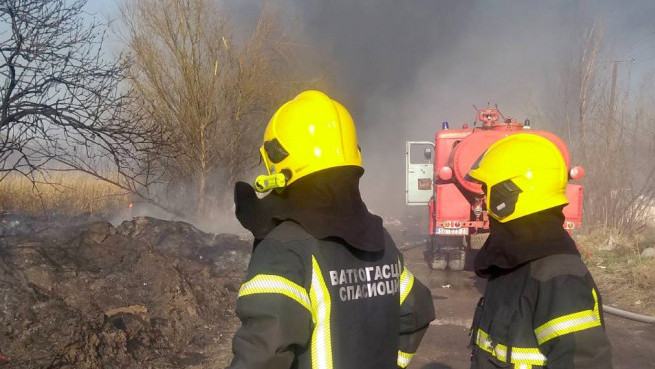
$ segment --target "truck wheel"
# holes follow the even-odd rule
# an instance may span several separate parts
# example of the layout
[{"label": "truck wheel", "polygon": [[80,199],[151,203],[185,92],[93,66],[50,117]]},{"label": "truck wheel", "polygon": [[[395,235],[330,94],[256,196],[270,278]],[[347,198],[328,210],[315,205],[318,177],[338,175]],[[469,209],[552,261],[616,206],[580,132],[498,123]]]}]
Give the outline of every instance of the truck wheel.
[{"label": "truck wheel", "polygon": [[448,266],[451,270],[456,271],[460,271],[464,269],[466,260],[466,254],[465,250],[451,250],[448,254]]},{"label": "truck wheel", "polygon": [[489,235],[487,232],[482,234],[477,234],[465,237],[465,251],[466,249],[465,257],[465,261],[464,270],[470,271],[474,271],[474,262],[478,252],[480,251]]},{"label": "truck wheel", "polygon": [[425,255],[427,263],[430,269],[435,270],[445,270],[448,265],[448,257],[447,253],[443,251],[440,243],[438,238],[432,235],[427,241],[426,247],[427,249]]},{"label": "truck wheel", "polygon": [[484,233],[480,234],[477,234],[469,237],[468,243],[469,249],[472,249],[477,250],[481,249],[484,244],[486,241],[489,235],[489,233]]},{"label": "truck wheel", "polygon": [[445,252],[438,250],[434,251],[433,250],[433,255],[431,265],[431,269],[436,270],[445,270],[448,265],[448,254]]}]

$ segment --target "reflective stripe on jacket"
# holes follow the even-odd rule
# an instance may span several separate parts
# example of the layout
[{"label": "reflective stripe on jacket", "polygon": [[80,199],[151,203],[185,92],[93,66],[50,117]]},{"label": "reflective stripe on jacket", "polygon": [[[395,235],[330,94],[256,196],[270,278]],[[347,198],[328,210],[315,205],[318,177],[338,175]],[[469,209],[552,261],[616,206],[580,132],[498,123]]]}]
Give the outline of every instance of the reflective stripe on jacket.
[{"label": "reflective stripe on jacket", "polygon": [[490,279],[484,295],[477,307],[471,332],[471,344],[473,348],[472,369],[504,368],[527,369],[552,368],[581,369],[600,369],[611,368],[610,346],[604,331],[601,300],[591,276],[578,255],[552,255],[531,262],[512,271]]},{"label": "reflective stripe on jacket", "polygon": [[254,250],[246,279],[239,292],[236,311],[243,324],[233,339],[234,358],[229,369],[297,369],[388,368],[407,367],[434,315],[432,300],[429,290],[419,282],[403,264],[402,257],[387,233],[384,251],[373,253],[357,250],[338,240],[316,240],[294,222],[284,222],[269,234]]}]

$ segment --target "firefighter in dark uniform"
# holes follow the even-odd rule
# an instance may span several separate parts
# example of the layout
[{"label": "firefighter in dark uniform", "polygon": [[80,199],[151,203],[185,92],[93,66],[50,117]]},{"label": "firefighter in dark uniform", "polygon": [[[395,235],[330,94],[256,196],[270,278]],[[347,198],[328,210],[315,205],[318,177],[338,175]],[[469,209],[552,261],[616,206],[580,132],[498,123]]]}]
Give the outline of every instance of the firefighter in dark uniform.
[{"label": "firefighter in dark uniform", "polygon": [[491,146],[469,172],[469,178],[482,184],[486,195],[487,210],[490,217],[490,236],[474,261],[477,275],[488,280],[486,290],[476,309],[471,333],[472,369],[503,368],[528,369],[548,368],[555,369],[603,369],[612,367],[609,343],[605,333],[601,297],[589,272],[582,260],[574,242],[563,227],[564,219],[562,209],[568,202],[565,193],[568,176],[566,165],[561,153],[551,141],[535,134],[521,133],[503,138]]},{"label": "firefighter in dark uniform", "polygon": [[[239,291],[236,312],[242,323],[233,340],[234,358],[229,368],[234,369],[368,369],[403,368],[408,365],[435,314],[430,291],[417,280],[405,266],[402,257],[378,216],[369,213],[360,196],[359,181],[363,171],[353,120],[344,107],[321,92],[307,90],[282,106],[268,124],[260,152],[268,174],[257,178],[254,188],[245,183],[236,183],[235,194],[237,219],[255,236],[255,245],[245,281]],[[261,199],[256,196],[255,189],[259,192],[274,190]]]}]

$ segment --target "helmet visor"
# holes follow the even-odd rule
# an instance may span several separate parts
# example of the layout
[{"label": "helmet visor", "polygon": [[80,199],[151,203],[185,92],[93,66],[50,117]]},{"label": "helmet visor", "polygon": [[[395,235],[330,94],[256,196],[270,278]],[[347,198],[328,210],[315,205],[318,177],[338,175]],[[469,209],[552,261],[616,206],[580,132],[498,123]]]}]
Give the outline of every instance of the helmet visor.
[{"label": "helmet visor", "polygon": [[519,194],[523,192],[511,179],[509,179],[492,186],[487,197],[488,205],[488,211],[497,217],[497,219],[501,220],[510,216],[515,211],[518,200]]},{"label": "helmet visor", "polygon": [[281,162],[289,156],[289,154],[275,137],[274,139],[264,142],[263,148],[266,153],[266,155],[272,163],[276,164]]}]

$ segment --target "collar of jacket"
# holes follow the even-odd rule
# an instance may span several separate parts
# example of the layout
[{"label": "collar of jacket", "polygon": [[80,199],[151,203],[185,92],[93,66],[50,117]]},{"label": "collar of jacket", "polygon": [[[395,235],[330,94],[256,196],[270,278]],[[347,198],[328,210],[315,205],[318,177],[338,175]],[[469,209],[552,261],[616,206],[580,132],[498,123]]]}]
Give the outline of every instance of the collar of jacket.
[{"label": "collar of jacket", "polygon": [[490,217],[490,234],[484,245],[475,258],[474,267],[476,274],[483,278],[489,278],[506,273],[528,262],[547,256],[555,254],[569,254],[580,255],[575,243],[566,230],[563,229],[564,216],[562,212],[563,206],[559,206],[505,223],[501,223]]},{"label": "collar of jacket", "polygon": [[335,237],[360,250],[377,252],[384,250],[384,230],[381,218],[368,212],[359,192],[359,180],[363,172],[362,168],[352,166],[332,168],[317,172],[298,180],[280,193],[273,191],[260,200],[253,189],[248,183],[238,182],[235,186],[235,194],[236,216],[240,223],[255,236],[255,245],[280,223],[289,220],[296,222],[310,234],[319,239]]}]

